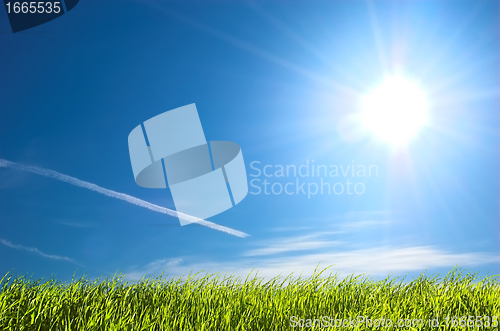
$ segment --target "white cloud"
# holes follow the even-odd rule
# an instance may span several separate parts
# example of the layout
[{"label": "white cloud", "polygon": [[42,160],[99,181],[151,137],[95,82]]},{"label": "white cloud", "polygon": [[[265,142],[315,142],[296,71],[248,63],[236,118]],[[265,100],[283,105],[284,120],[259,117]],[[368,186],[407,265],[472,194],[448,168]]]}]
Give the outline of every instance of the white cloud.
[{"label": "white cloud", "polygon": [[386,276],[392,273],[422,272],[427,269],[440,268],[451,268],[458,264],[463,267],[471,267],[500,262],[499,256],[487,253],[453,253],[430,246],[394,247],[383,247],[345,251],[331,251],[324,253],[304,254],[292,256],[255,258],[246,258],[235,261],[221,262],[214,261],[210,262],[188,263],[183,259],[157,260],[141,269],[128,274],[128,279],[140,279],[146,272],[150,275],[159,274],[166,267],[165,275],[174,276],[185,276],[192,272],[219,272],[232,274],[244,278],[248,276],[252,271],[262,277],[270,278],[280,275],[285,276],[290,274],[307,276],[311,275],[318,266],[322,269],[334,265],[329,270],[343,277],[353,274],[366,274],[372,276]]}]

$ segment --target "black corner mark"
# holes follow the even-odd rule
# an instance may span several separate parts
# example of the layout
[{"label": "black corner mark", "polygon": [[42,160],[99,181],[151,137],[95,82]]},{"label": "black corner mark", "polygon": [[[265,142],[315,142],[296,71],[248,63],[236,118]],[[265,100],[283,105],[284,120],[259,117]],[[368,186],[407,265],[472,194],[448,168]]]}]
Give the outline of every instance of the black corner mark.
[{"label": "black corner mark", "polygon": [[46,0],[40,1],[4,0],[5,9],[7,13],[12,30],[14,33],[35,27],[36,26],[43,24],[56,18],[63,15],[65,13],[64,8],[64,4],[66,7],[66,12],[74,8],[79,1],[80,0]]}]

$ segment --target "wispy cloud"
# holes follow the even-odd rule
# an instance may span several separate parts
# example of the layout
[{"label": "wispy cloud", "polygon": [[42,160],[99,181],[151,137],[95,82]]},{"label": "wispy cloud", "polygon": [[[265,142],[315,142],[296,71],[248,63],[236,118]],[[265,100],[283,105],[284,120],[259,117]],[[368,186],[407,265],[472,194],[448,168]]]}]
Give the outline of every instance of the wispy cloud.
[{"label": "wispy cloud", "polygon": [[159,274],[164,269],[169,276],[181,276],[200,271],[229,273],[244,278],[252,272],[258,272],[258,276],[268,278],[290,274],[308,276],[312,274],[319,264],[320,269],[329,266],[333,266],[330,270],[342,277],[354,274],[366,274],[372,276],[380,276],[384,277],[390,274],[414,272],[421,272],[427,269],[440,268],[451,268],[458,264],[463,267],[471,267],[500,262],[500,256],[484,252],[456,253],[450,252],[431,246],[413,246],[409,247],[377,247],[366,249],[337,252],[331,250],[323,253],[304,254],[282,257],[249,258],[236,261],[190,263],[185,259],[171,259],[157,260],[140,269],[134,269],[132,273],[128,273],[128,279],[140,279],[146,273],[151,276]]},{"label": "wispy cloud", "polygon": [[[293,220],[292,224],[285,226],[270,228],[269,231],[276,232],[282,232],[305,231],[319,228],[326,229],[331,229],[336,231],[351,232],[374,226],[378,226],[391,224],[397,221],[397,215],[387,210],[373,210],[371,211],[351,211],[339,214],[335,214],[324,217],[309,217]],[[301,225],[303,224],[308,224],[308,226]]]},{"label": "wispy cloud", "polygon": [[164,272],[166,277],[168,275],[171,268],[175,268],[183,262],[183,258],[175,258],[171,259],[159,259],[152,262],[141,268],[132,268],[132,270],[126,274],[126,280],[137,280],[149,275],[158,275]]},{"label": "wispy cloud", "polygon": [[361,221],[357,221],[347,222],[340,224],[340,228],[345,232],[352,231],[365,228],[374,226],[387,225],[391,222],[387,220],[363,220]]},{"label": "wispy cloud", "polygon": [[62,256],[57,255],[47,254],[39,250],[38,248],[15,244],[7,240],[0,238],[0,243],[8,247],[15,249],[29,252],[43,257],[48,259],[64,261],[72,263],[77,265],[82,266],[74,260],[68,257]]},{"label": "wispy cloud", "polygon": [[[375,227],[377,227],[389,225],[395,222],[387,217],[391,214],[385,211],[371,211],[369,212],[358,212],[354,213],[350,212],[339,215],[334,215],[328,218],[313,218],[301,219],[300,222],[310,224],[312,223],[316,225],[310,226],[292,225],[284,227],[285,226],[270,228],[269,232],[288,233],[310,233],[304,236],[286,238],[273,245],[282,245],[280,244],[292,245],[296,242],[299,243],[303,240],[308,240],[312,236],[324,236],[328,234],[342,234],[353,233],[365,230],[371,230]],[[323,231],[310,234],[311,230],[319,228],[320,227]],[[324,246],[329,246],[328,244],[324,243]],[[300,250],[304,249],[296,249]]]},{"label": "wispy cloud", "polygon": [[301,251],[312,250],[339,245],[341,241],[333,241],[325,239],[325,236],[336,232],[321,232],[323,233],[318,233],[294,237],[278,239],[272,239],[259,244],[264,247],[252,249],[244,253],[244,256],[258,256],[273,255],[283,253]]},{"label": "wispy cloud", "polygon": [[282,227],[278,227],[270,228],[269,231],[276,232],[282,232],[299,231],[303,231],[312,229],[311,227],[301,226],[288,226],[284,227],[284,226]]},{"label": "wispy cloud", "polygon": [[[172,276],[182,276],[194,272],[219,272],[232,274],[245,278],[252,272],[258,272],[259,276],[268,278],[290,274],[308,276],[313,274],[318,265],[320,269],[332,266],[330,270],[342,277],[363,274],[385,277],[390,274],[406,274],[412,272],[422,272],[426,270],[449,268],[459,265],[467,268],[500,263],[500,255],[489,252],[471,252],[459,253],[428,245],[403,245],[391,246],[380,244],[366,248],[354,247],[350,245],[340,246],[341,242],[337,240],[335,235],[350,233],[355,235],[361,230],[371,229],[392,223],[392,213],[384,212],[367,212],[345,215],[339,215],[337,223],[326,227],[326,231],[309,233],[302,235],[292,235],[280,238],[271,238],[256,243],[256,247],[250,247],[242,253],[242,257],[237,260],[227,261],[219,261],[215,260],[200,262],[196,261],[195,257],[178,259],[168,259],[158,260],[146,267],[133,270],[132,278],[147,273],[152,276],[163,271],[162,265],[167,268],[165,274]],[[284,229],[305,230],[309,228],[296,228],[292,227]],[[325,220],[319,220],[323,226]]]},{"label": "wispy cloud", "polygon": [[80,187],[117,199],[160,213],[165,214],[185,220],[191,223],[196,223],[203,226],[235,236],[244,238],[250,236],[243,232],[227,227],[205,220],[170,209],[156,205],[132,196],[101,187],[95,184],[70,176],[62,174],[53,170],[43,168],[34,166],[30,166],[17,163],[3,159],[0,159],[0,167],[9,168],[33,173],[54,179],[76,186]]}]

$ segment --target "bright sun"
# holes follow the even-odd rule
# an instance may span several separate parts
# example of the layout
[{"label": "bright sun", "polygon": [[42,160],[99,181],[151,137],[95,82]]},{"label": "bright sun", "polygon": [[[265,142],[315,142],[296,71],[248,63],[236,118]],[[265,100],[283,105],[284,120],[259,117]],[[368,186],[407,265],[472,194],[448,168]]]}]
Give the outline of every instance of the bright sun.
[{"label": "bright sun", "polygon": [[425,94],[416,84],[409,80],[398,76],[393,76],[387,78],[382,84],[370,93],[362,98],[362,117],[363,125],[377,137],[387,141],[395,145],[404,145],[417,134],[419,130],[427,124],[427,100]]}]

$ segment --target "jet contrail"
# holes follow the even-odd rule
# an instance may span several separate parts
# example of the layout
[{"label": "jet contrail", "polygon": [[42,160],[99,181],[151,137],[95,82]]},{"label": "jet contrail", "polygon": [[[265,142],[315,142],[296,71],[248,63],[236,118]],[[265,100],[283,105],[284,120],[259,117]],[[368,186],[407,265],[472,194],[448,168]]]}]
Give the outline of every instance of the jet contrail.
[{"label": "jet contrail", "polygon": [[76,186],[88,189],[107,196],[125,201],[132,204],[160,213],[165,214],[182,219],[189,222],[195,223],[223,232],[243,238],[248,237],[249,234],[227,227],[199,218],[156,205],[135,197],[108,189],[104,188],[92,183],[78,179],[74,177],[62,174],[53,170],[43,168],[34,166],[30,166],[21,164],[3,159],[0,159],[0,167],[9,168],[33,173],[58,180]]},{"label": "jet contrail", "polygon": [[37,254],[45,258],[56,260],[61,260],[69,262],[83,267],[84,266],[76,262],[72,259],[68,257],[56,255],[47,254],[39,250],[38,248],[25,246],[17,244],[13,244],[13,243],[7,240],[0,238],[0,243],[11,248],[19,250],[22,250]]}]

